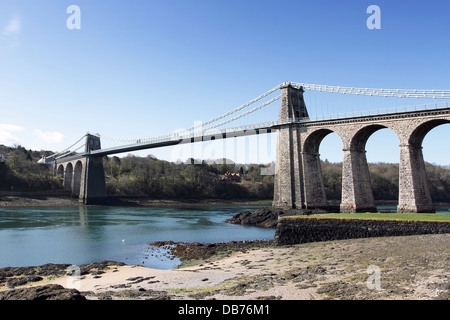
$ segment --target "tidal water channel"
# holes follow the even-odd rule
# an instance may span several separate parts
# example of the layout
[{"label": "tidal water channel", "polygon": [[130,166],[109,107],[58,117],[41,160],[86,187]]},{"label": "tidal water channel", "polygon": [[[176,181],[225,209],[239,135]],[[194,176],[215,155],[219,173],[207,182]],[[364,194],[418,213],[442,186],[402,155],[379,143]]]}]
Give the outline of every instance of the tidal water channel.
[{"label": "tidal water channel", "polygon": [[[0,267],[38,266],[48,263],[64,263],[77,265],[106,260],[111,260],[160,269],[170,269],[175,267],[181,262],[176,258],[172,259],[166,255],[166,251],[148,244],[155,241],[198,242],[204,243],[249,240],[258,240],[273,239],[276,230],[231,224],[224,222],[235,214],[256,207],[240,206],[184,207],[178,208],[81,206],[79,207],[0,207]],[[438,213],[450,213],[448,207],[437,208]],[[378,209],[385,211],[395,211],[395,207],[384,206]]]},{"label": "tidal water channel", "polygon": [[230,224],[225,221],[236,213],[254,208],[235,206],[196,207],[171,208],[82,206],[80,207],[0,207],[0,267],[36,266],[48,263],[65,263],[77,265],[105,260],[111,260],[161,269],[170,269],[179,264],[179,259],[168,259],[161,250],[148,244],[155,241],[216,242],[272,239],[276,230]]}]

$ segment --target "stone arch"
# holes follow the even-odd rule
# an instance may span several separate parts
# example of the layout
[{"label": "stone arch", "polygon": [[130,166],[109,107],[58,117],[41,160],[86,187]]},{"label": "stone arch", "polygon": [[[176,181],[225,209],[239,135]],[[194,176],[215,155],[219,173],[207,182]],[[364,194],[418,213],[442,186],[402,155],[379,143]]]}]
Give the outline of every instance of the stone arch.
[{"label": "stone arch", "polygon": [[77,197],[81,196],[80,195],[81,183],[82,179],[83,165],[81,161],[77,161],[74,168],[73,173],[72,192],[72,196]]},{"label": "stone arch", "polygon": [[303,150],[304,152],[313,153],[317,153],[319,152],[319,148],[322,141],[326,136],[332,133],[337,133],[337,132],[330,129],[325,128],[321,128],[314,131],[309,134],[305,139],[303,145]]},{"label": "stone arch", "polygon": [[302,155],[304,195],[305,207],[308,208],[324,208],[328,207],[328,204],[326,196],[320,159],[319,149],[321,143],[326,136],[332,133],[336,133],[340,137],[338,133],[330,129],[325,128],[321,128],[310,133],[303,142]]},{"label": "stone arch", "polygon": [[422,147],[422,143],[426,135],[433,129],[438,126],[443,124],[450,123],[450,120],[446,119],[432,119],[434,120],[430,120],[423,123],[413,130],[408,139],[408,144],[416,147],[421,148]]},{"label": "stone arch", "polygon": [[72,185],[73,171],[73,167],[72,163],[69,162],[66,166],[64,172],[64,189],[68,190],[72,190]]},{"label": "stone arch", "polygon": [[450,123],[450,119],[433,119],[421,123],[415,128],[411,132],[405,143],[400,145],[399,186],[399,203],[397,209],[398,212],[434,212],[435,210],[431,197],[430,191],[426,175],[425,163],[422,150],[422,143],[425,137],[433,128],[446,123]]},{"label": "stone arch", "polygon": [[350,149],[357,151],[365,152],[367,142],[370,137],[376,132],[382,129],[388,129],[394,132],[399,141],[401,140],[398,134],[394,129],[387,125],[377,124],[371,124],[361,128],[356,132],[352,136],[350,140],[350,146],[349,144]]},{"label": "stone arch", "polygon": [[388,126],[381,124],[370,124],[359,128],[350,138],[348,144],[344,151],[343,173],[342,186],[342,193],[341,212],[353,212],[376,211],[376,208],[366,155],[366,144],[371,135],[377,131],[386,128],[392,130],[398,138],[397,133]]}]

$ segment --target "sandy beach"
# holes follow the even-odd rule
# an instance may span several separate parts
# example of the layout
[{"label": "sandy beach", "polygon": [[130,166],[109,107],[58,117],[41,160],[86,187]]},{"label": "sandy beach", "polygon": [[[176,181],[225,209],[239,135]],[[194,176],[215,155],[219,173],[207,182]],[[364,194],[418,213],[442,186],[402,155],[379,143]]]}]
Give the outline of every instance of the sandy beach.
[{"label": "sandy beach", "polygon": [[[216,299],[220,300],[231,299],[310,300],[339,299],[364,300],[368,299],[407,300],[413,299],[424,300],[449,300],[449,286],[450,234],[395,237],[343,240],[302,244],[278,247],[272,245],[229,252],[221,252],[202,260],[188,261],[179,268],[171,270],[160,270],[131,265],[111,266],[99,272],[95,272],[80,276],[70,276],[46,277],[40,281],[27,284],[13,289],[54,284],[76,289],[88,299],[128,300],[133,299]],[[0,289],[0,294],[10,289],[3,285]]]}]

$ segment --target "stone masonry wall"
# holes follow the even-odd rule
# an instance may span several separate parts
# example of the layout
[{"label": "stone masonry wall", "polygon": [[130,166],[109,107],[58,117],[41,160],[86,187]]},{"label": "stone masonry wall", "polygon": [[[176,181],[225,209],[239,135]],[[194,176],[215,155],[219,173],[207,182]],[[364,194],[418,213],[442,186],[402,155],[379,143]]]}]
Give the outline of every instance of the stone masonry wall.
[{"label": "stone masonry wall", "polygon": [[311,242],[358,238],[390,236],[397,236],[423,234],[450,233],[450,222],[420,221],[411,221],[347,219],[319,218],[297,217],[284,217],[279,219],[277,226],[275,238],[278,245],[285,245]]}]

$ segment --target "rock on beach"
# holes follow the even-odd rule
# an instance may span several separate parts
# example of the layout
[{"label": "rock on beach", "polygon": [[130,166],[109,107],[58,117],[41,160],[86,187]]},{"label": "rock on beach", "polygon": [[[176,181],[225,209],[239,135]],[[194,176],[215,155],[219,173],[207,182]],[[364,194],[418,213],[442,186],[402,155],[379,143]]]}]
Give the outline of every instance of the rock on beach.
[{"label": "rock on beach", "polygon": [[74,289],[68,289],[56,284],[50,284],[41,286],[26,288],[15,289],[3,292],[0,292],[0,300],[87,300],[78,290]]},{"label": "rock on beach", "polygon": [[246,211],[236,214],[231,218],[225,221],[234,224],[238,224],[268,228],[276,228],[278,221],[279,217],[295,215],[307,215],[321,213],[332,212],[319,209],[284,209],[278,208],[266,207],[251,211]]}]

